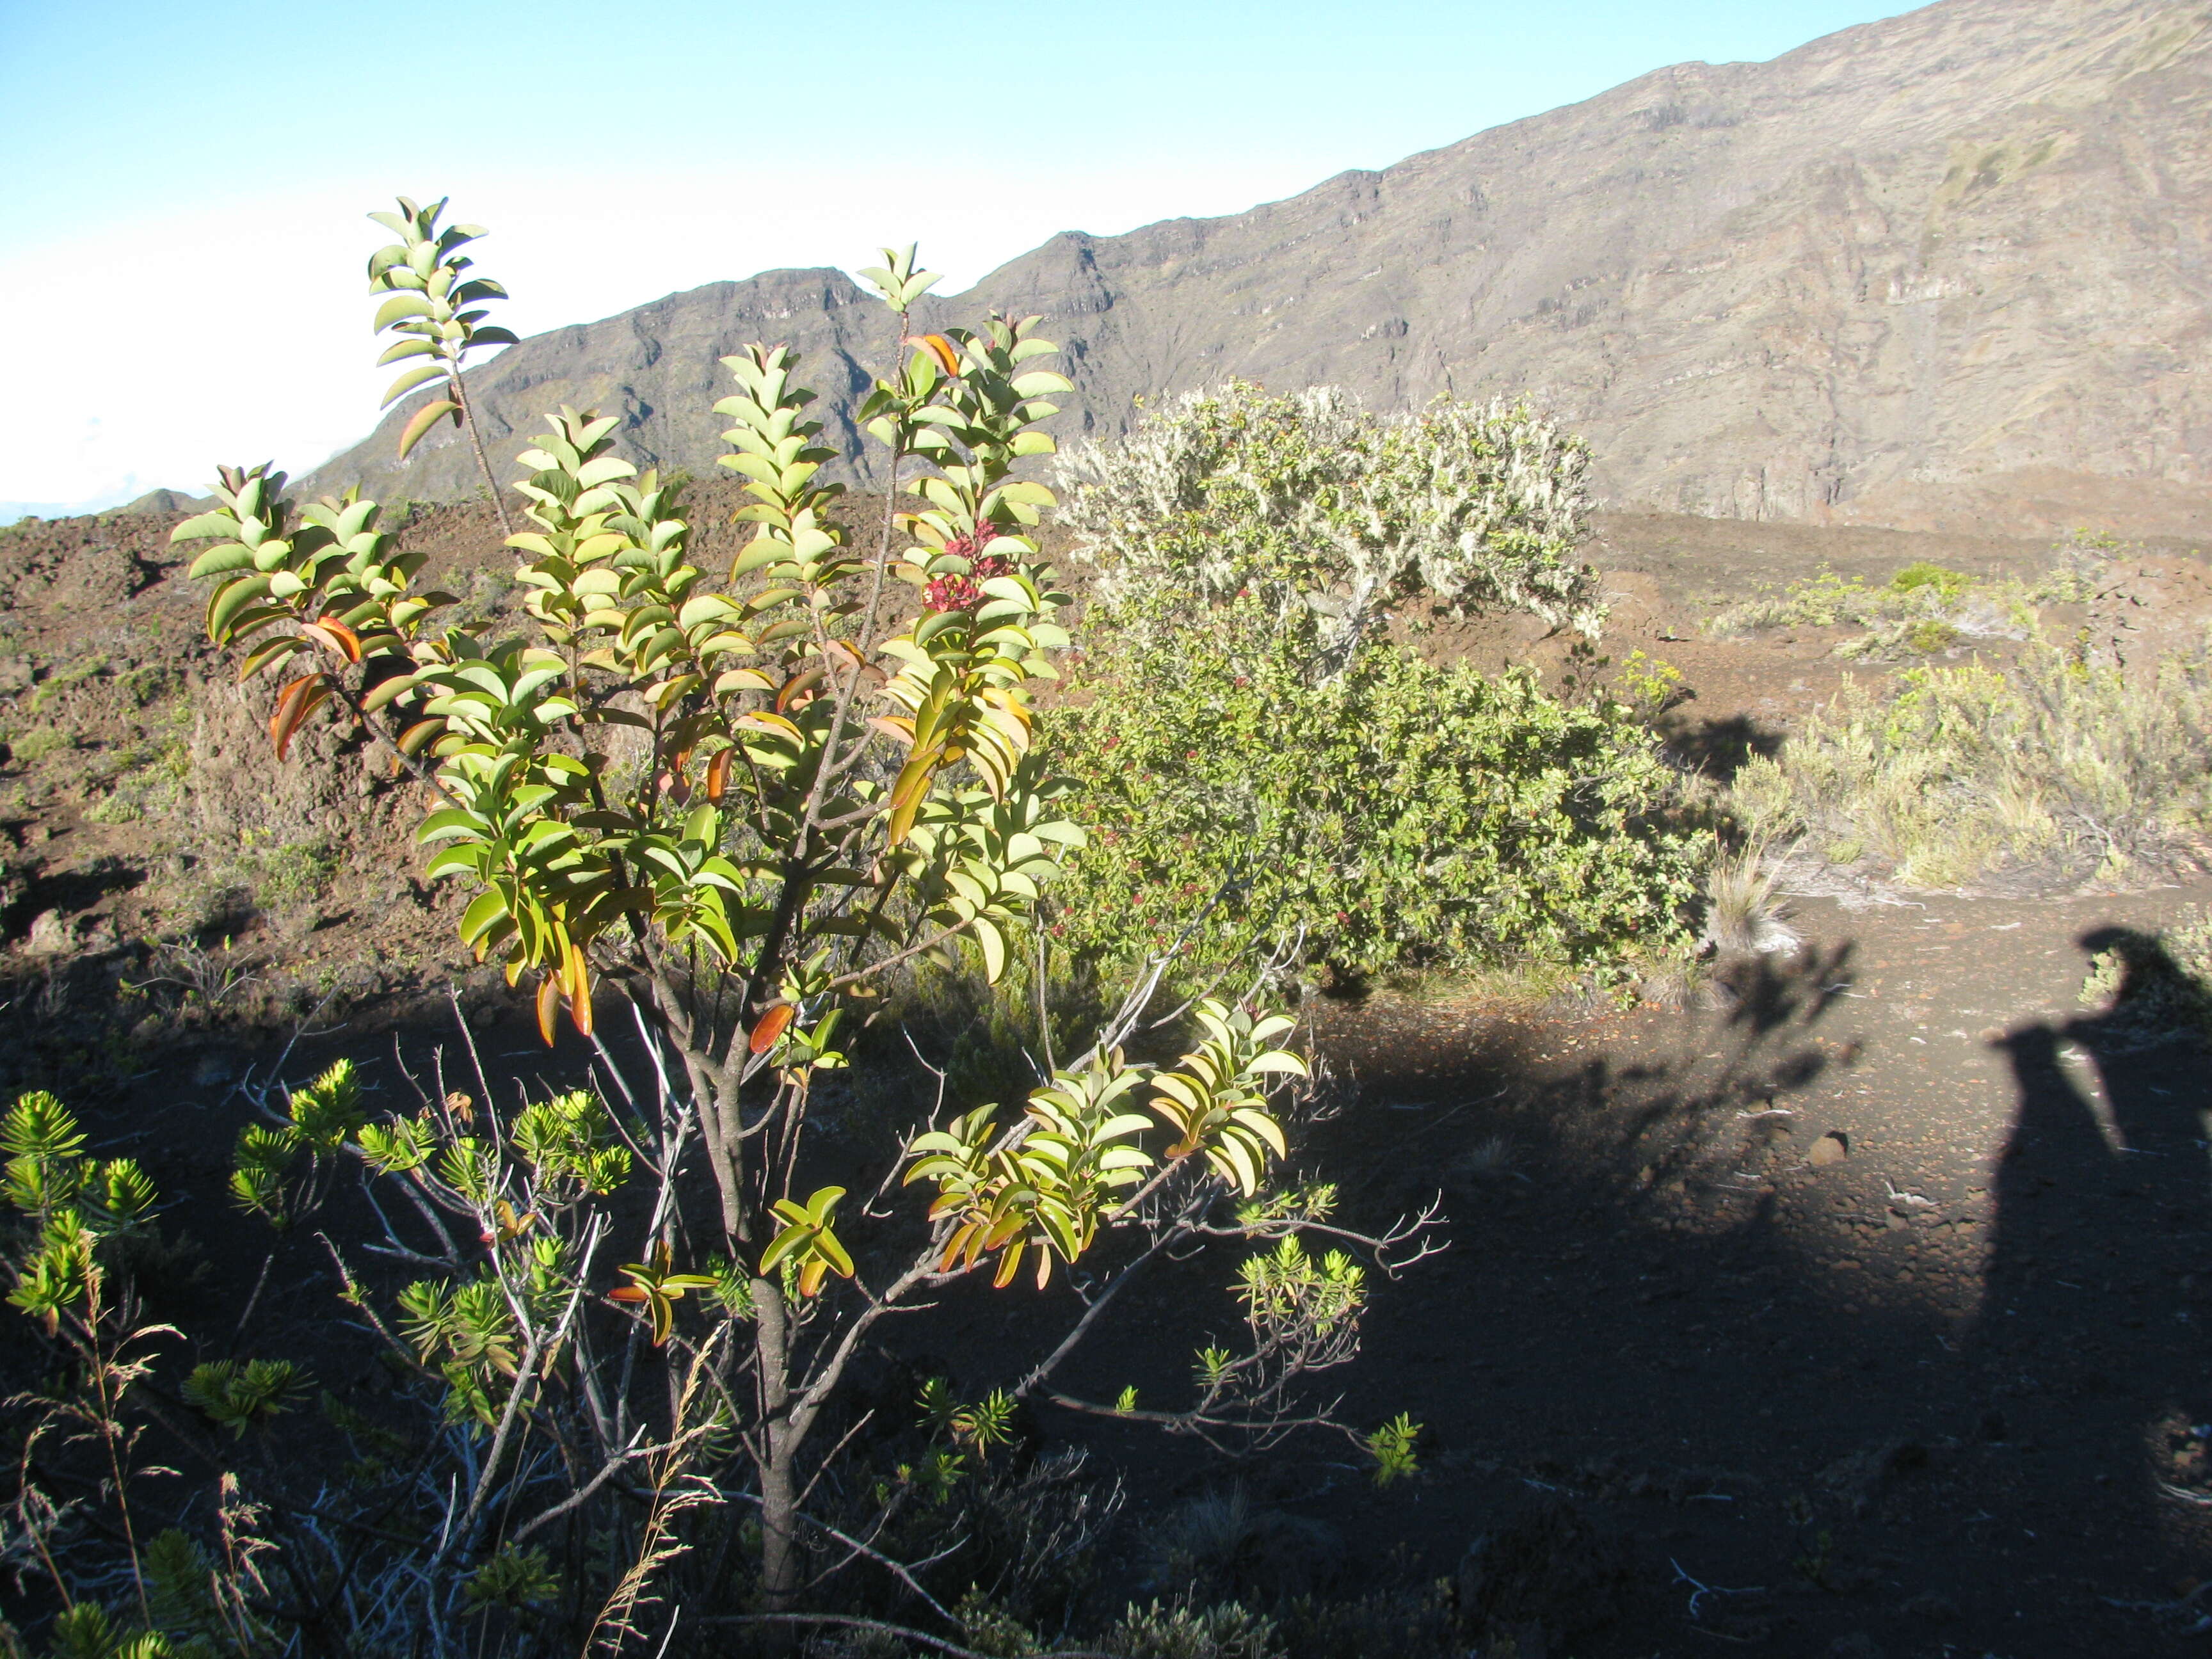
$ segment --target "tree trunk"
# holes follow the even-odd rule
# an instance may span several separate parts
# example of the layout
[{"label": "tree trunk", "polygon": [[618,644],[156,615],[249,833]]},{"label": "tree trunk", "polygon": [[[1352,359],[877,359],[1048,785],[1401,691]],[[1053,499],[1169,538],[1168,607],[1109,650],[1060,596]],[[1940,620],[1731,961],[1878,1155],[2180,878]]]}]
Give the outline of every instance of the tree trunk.
[{"label": "tree trunk", "polygon": [[781,1285],[762,1274],[752,1280],[763,1410],[763,1453],[760,1465],[763,1533],[761,1583],[764,1611],[791,1611],[800,1583],[800,1560],[797,1547],[795,1464],[799,1432],[789,1418],[788,1351],[789,1330]]}]

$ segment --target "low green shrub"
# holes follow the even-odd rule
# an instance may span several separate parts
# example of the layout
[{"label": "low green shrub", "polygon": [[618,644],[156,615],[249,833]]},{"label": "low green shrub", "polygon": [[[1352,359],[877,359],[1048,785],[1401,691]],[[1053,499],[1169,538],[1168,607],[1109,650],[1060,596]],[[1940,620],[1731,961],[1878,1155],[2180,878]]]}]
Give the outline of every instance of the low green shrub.
[{"label": "low green shrub", "polygon": [[339,853],[325,842],[319,840],[279,843],[249,832],[232,867],[260,902],[283,907],[304,902],[320,896],[338,870]]},{"label": "low green shrub", "polygon": [[1288,1659],[1274,1621],[1231,1601],[1203,1607],[1164,1606],[1156,1600],[1142,1609],[1132,1603],[1101,1641],[1104,1650],[1123,1659]]},{"label": "low green shrub", "polygon": [[38,727],[10,740],[9,745],[13,758],[19,763],[33,764],[54,754],[76,747],[76,738],[73,733],[54,727]]},{"label": "low green shrub", "polygon": [[1522,670],[1488,678],[1463,665],[1437,666],[1388,641],[1364,647],[1340,675],[1315,684],[1289,651],[1263,652],[1255,602],[1235,600],[1195,618],[1181,638],[1127,639],[1094,656],[1083,679],[1092,701],[1057,715],[1048,738],[1054,765],[1091,781],[1081,807],[1091,844],[1068,861],[1055,935],[1075,952],[1122,958],[1158,949],[1190,927],[1197,961],[1225,959],[1256,933],[1304,931],[1309,955],[1353,972],[1462,967],[1528,957],[1602,968],[1636,952],[1672,953],[1687,943],[1681,912],[1696,894],[1711,838],[1671,811],[1677,784],[1652,735],[1614,703],[1576,708],[1547,696]]},{"label": "low green shrub", "polygon": [[[1279,1612],[1285,1641],[1292,1659],[1370,1659],[1370,1656],[1389,1656],[1389,1659],[1455,1659],[1462,1653],[1504,1654],[1504,1646],[1469,1648],[1449,1581],[1422,1583],[1402,1582],[1382,1585],[1351,1600],[1301,1596]],[[1409,1580],[1405,1559],[1395,1553],[1382,1576],[1389,1579]]]},{"label": "low green shrub", "polygon": [[62,696],[72,687],[102,675],[108,670],[109,659],[104,653],[94,652],[72,663],[53,667],[32,691],[27,706],[31,712],[38,713]]},{"label": "low green shrub", "polygon": [[162,739],[157,737],[132,747],[118,757],[118,768],[106,791],[86,808],[85,817],[94,822],[111,824],[137,822],[171,811],[179,801],[191,767],[189,745],[179,738]]},{"label": "low green shrub", "polygon": [[1883,661],[1906,656],[1929,656],[1946,652],[1961,644],[1966,636],[1959,626],[1937,617],[1927,617],[1897,621],[1856,638],[1838,643],[1832,654],[1848,660]]},{"label": "low green shrub", "polygon": [[[1707,632],[1724,638],[1771,628],[1905,625],[1939,620],[1957,609],[1975,585],[1969,575],[1923,561],[1904,567],[1886,584],[1875,587],[1859,576],[1844,576],[1824,564],[1814,574],[1778,591],[1765,586],[1752,598],[1722,610],[1706,622]],[[1938,648],[1916,643],[1916,649]]]},{"label": "low green shrub", "polygon": [[1894,573],[1888,585],[1890,591],[1905,594],[1930,590],[1945,601],[1955,599],[1963,594],[1973,580],[1965,573],[1953,570],[1926,561],[1917,561]]}]

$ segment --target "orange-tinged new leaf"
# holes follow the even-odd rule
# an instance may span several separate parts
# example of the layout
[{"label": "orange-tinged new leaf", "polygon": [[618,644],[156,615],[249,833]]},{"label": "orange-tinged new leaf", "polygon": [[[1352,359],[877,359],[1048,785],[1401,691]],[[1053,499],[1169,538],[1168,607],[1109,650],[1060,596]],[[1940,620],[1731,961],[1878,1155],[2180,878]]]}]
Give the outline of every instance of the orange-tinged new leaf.
[{"label": "orange-tinged new leaf", "polygon": [[718,751],[708,759],[706,773],[706,795],[710,803],[720,803],[726,794],[729,770],[734,749],[724,749]]},{"label": "orange-tinged new leaf", "polygon": [[956,348],[946,336],[933,333],[921,337],[916,343],[929,351],[936,359],[948,375],[958,376],[960,373],[959,359]]},{"label": "orange-tinged new leaf", "polygon": [[902,844],[928,794],[929,784],[944,757],[943,751],[933,746],[916,750],[911,754],[894,783],[890,795],[894,807],[886,828],[889,845],[894,848]]},{"label": "orange-tinged new leaf", "polygon": [[627,1304],[644,1304],[648,1298],[645,1291],[633,1285],[624,1285],[611,1289],[607,1293],[610,1299]]},{"label": "orange-tinged new leaf", "polygon": [[753,1029],[749,1042],[749,1051],[754,1054],[763,1054],[778,1041],[794,1017],[797,1009],[789,1004],[779,1004],[767,1011]]},{"label": "orange-tinged new leaf", "polygon": [[320,621],[301,623],[301,631],[312,640],[351,663],[359,664],[362,656],[359,636],[343,622],[325,618]]},{"label": "orange-tinged new leaf", "polygon": [[279,762],[288,757],[289,743],[306,718],[328,692],[322,676],[319,672],[294,681],[284,688],[268,725]]},{"label": "orange-tinged new leaf", "polygon": [[536,1015],[542,1039],[548,1047],[551,1047],[555,1040],[555,1022],[557,1016],[559,999],[558,980],[550,973],[542,979],[536,994]]},{"label": "orange-tinged new leaf", "polygon": [[580,946],[572,942],[568,945],[564,964],[563,978],[572,1022],[580,1034],[588,1037],[592,1034],[593,1024],[592,990],[587,961]]},{"label": "orange-tinged new leaf", "polygon": [[968,1266],[972,1266],[978,1252],[982,1228],[981,1222],[970,1221],[955,1229],[947,1240],[939,1271],[951,1273],[965,1254]]},{"label": "orange-tinged new leaf", "polygon": [[787,713],[796,703],[805,702],[809,695],[822,684],[825,677],[823,670],[819,665],[805,669],[790,678],[779,690],[775,699],[775,707],[778,713]]}]

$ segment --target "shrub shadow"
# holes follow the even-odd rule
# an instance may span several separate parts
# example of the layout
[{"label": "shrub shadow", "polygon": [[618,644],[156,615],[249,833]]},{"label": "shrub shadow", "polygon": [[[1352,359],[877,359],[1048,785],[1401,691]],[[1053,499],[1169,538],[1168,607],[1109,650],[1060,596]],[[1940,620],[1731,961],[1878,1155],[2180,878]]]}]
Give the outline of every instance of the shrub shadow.
[{"label": "shrub shadow", "polygon": [[1746,714],[1692,720],[1678,709],[1664,714],[1656,725],[1668,757],[1676,765],[1720,781],[1729,781],[1753,757],[1772,757],[1780,752],[1786,733]]}]

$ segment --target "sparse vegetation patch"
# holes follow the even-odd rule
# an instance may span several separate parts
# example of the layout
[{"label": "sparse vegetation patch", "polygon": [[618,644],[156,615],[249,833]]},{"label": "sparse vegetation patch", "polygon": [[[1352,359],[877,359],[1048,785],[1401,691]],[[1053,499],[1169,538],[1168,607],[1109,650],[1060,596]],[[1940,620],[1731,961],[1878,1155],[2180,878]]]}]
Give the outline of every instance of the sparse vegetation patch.
[{"label": "sparse vegetation patch", "polygon": [[1905,885],[1958,886],[2002,873],[2051,882],[2134,878],[2194,859],[2212,822],[2212,658],[2204,647],[2166,654],[2150,672],[2133,672],[2038,640],[2005,672],[1976,663],[1907,670],[1884,695],[1852,684],[1829,709],[1811,718],[1779,758],[1753,757],[1735,777],[1735,809],[1762,836],[1802,836],[1820,856],[1843,865],[1865,860]]}]

